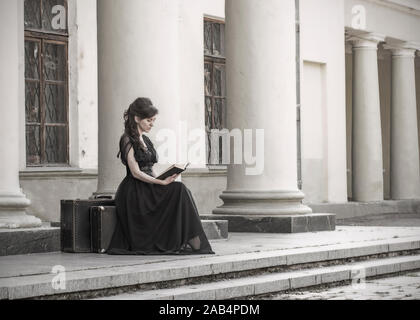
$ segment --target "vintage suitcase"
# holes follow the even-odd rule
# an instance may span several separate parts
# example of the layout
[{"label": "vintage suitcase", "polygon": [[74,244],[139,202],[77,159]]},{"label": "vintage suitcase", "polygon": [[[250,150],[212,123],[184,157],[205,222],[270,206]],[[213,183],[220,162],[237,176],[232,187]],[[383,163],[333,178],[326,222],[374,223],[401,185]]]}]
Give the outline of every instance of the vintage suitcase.
[{"label": "vintage suitcase", "polygon": [[90,208],[91,230],[91,244],[92,252],[101,253],[106,253],[107,250],[110,243],[117,223],[116,208],[115,206],[94,206]]},{"label": "vintage suitcase", "polygon": [[91,247],[91,238],[90,215],[90,207],[95,206],[111,206],[115,205],[115,201],[112,199],[102,199],[82,200],[79,199],[75,200],[61,200],[61,249],[63,252],[82,253],[92,252]]}]

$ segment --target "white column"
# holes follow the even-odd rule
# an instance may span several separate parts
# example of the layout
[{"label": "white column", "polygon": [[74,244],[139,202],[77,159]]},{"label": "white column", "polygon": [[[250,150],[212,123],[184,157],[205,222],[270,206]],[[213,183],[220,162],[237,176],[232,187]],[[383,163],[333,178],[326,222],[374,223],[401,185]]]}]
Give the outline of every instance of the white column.
[{"label": "white column", "polygon": [[353,199],[356,201],[383,201],[383,165],[381,124],[377,50],[380,42],[384,41],[384,36],[373,34],[367,34],[367,35],[355,37],[350,39],[353,45],[353,150],[352,154],[353,174]]},{"label": "white column", "polygon": [[97,2],[98,16],[98,71],[99,111],[98,189],[95,195],[113,195],[125,174],[125,169],[117,157],[119,139],[124,130],[123,113],[137,97],[149,97],[159,110],[159,115],[154,128],[149,136],[156,142],[154,135],[161,129],[176,130],[179,124],[179,99],[178,48],[178,0],[126,0],[122,1],[108,0],[102,0]]},{"label": "white column", "polygon": [[[297,187],[296,71],[295,0],[266,0],[262,1],[250,0],[226,0],[226,11],[227,105],[227,116],[228,130],[240,129],[244,135],[244,129],[251,129],[255,138],[257,129],[264,129],[264,145],[255,146],[254,137],[254,152],[264,146],[263,155],[264,169],[260,175],[246,175],[246,168],[253,167],[245,163],[229,165],[227,189],[221,196],[224,205],[214,210],[213,214],[254,215],[276,215],[307,214],[313,211],[302,203],[304,195]],[[252,147],[248,144],[244,143],[245,148]]]},{"label": "white column", "polygon": [[391,118],[391,195],[392,199],[412,199],[420,197],[420,179],[417,116],[416,93],[415,72],[415,57],[416,49],[420,49],[420,45],[416,45],[411,43],[406,43],[399,46],[388,45],[384,47],[391,50],[392,54],[392,95]]},{"label": "white column", "polygon": [[0,0],[0,38],[4,41],[0,53],[0,112],[3,116],[3,120],[0,126],[0,228],[18,228],[37,227],[41,225],[41,220],[33,216],[27,215],[25,211],[30,204],[30,200],[26,198],[21,189],[19,183],[19,108],[24,108],[19,102],[19,81],[24,77],[20,72],[24,70],[19,65],[20,50],[22,50],[24,38],[23,31],[24,20],[23,19],[23,0],[12,1],[6,0]]}]

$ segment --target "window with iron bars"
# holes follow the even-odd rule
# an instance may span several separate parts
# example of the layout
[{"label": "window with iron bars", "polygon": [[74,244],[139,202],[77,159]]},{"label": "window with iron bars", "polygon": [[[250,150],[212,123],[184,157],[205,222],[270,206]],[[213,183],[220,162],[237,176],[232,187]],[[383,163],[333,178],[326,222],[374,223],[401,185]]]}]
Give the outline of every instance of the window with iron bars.
[{"label": "window with iron bars", "polygon": [[26,140],[26,160],[27,166],[67,166],[69,162],[69,121],[68,72],[68,35],[67,12],[68,6],[66,0],[24,0],[25,42],[25,96]]},{"label": "window with iron bars", "polygon": [[226,129],[226,83],[225,68],[226,64],[225,51],[225,25],[223,21],[208,18],[204,18],[204,76],[205,98],[205,119],[206,133],[207,165],[219,165],[223,164],[223,156],[222,139],[223,134],[216,131]]}]

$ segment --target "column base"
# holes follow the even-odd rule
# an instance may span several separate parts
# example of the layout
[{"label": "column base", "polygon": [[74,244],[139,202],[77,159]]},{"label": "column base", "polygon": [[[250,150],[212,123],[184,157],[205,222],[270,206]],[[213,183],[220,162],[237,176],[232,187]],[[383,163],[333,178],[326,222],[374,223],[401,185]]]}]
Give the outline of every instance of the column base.
[{"label": "column base", "polygon": [[301,203],[305,195],[300,190],[294,191],[224,191],[220,197],[224,202],[223,206],[214,209],[212,215],[201,215],[202,220],[210,220],[215,219],[228,220],[229,224],[229,232],[271,233],[296,233],[322,231],[331,231],[335,230],[335,214],[327,213],[313,214],[311,208]]},{"label": "column base", "polygon": [[18,194],[0,194],[0,228],[12,229],[23,228],[30,228],[39,227],[42,225],[42,221],[34,216],[28,215],[26,213],[26,209],[30,204],[30,200],[25,197],[22,193]]},{"label": "column base", "polygon": [[305,194],[298,190],[296,191],[224,191],[220,196],[224,203],[222,206],[213,210],[213,214],[218,215],[262,215],[266,216],[291,215],[302,215],[312,213],[312,209],[302,203]]},{"label": "column base", "polygon": [[288,216],[262,216],[240,215],[200,215],[201,220],[211,220],[215,219],[228,220],[228,232],[259,233],[301,233],[308,232],[331,231],[335,231],[336,221],[336,214],[322,213],[320,214],[290,215]]}]

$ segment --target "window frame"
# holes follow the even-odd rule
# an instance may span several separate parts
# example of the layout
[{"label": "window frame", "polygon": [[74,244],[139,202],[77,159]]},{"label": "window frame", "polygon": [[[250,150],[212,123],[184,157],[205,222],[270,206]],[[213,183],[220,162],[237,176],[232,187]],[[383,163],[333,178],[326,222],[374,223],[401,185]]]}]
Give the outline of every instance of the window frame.
[{"label": "window frame", "polygon": [[[219,137],[219,158],[217,163],[212,163],[211,151],[210,144],[210,133],[212,129],[225,129],[223,128],[216,128],[215,123],[215,119],[216,99],[222,99],[224,106],[222,116],[221,125],[226,124],[226,113],[227,115],[226,104],[227,99],[226,94],[226,88],[222,89],[225,91],[225,96],[220,96],[214,95],[215,75],[215,67],[219,65],[223,66],[226,72],[226,59],[225,55],[215,55],[206,53],[205,46],[206,46],[204,37],[204,45],[203,49],[204,57],[204,72],[207,70],[205,65],[210,64],[211,68],[211,79],[209,80],[211,84],[211,93],[209,96],[206,91],[206,80],[204,77],[204,97],[205,119],[206,141],[206,165],[213,167],[225,167],[225,164],[223,164],[221,144],[221,140]],[[205,32],[205,23],[208,22],[218,24],[225,26],[225,21],[222,19],[204,17],[203,24],[203,32]],[[207,123],[207,99],[211,99],[211,123]],[[214,40],[213,32],[211,36],[213,46]],[[206,130],[209,126],[210,131]],[[224,48],[224,43],[222,44]]]},{"label": "window frame", "polygon": [[66,28],[65,32],[59,32],[51,30],[46,30],[42,29],[42,19],[43,5],[43,1],[41,0],[37,0],[39,3],[39,15],[41,27],[41,29],[36,28],[32,28],[24,26],[24,30],[30,32],[36,33],[44,35],[47,35],[56,36],[54,35],[68,37],[69,33],[69,19],[68,21],[69,15],[68,16],[69,9],[68,0],[64,0],[64,5],[66,12]]},{"label": "window frame", "polygon": [[[68,1],[65,1],[66,15],[66,32],[43,31],[38,29],[29,28],[24,30],[24,42],[37,42],[39,46],[38,61],[38,75],[39,79],[32,79],[26,78],[26,71],[24,77],[25,87],[25,133],[26,167],[31,168],[56,167],[70,167],[70,126],[69,122],[70,118],[69,109],[69,47],[68,24]],[[44,53],[46,44],[56,44],[64,47],[64,80],[49,80],[45,79],[44,68]],[[64,107],[65,119],[61,122],[46,122],[46,116],[45,89],[48,84],[64,86]],[[66,145],[63,150],[65,151],[65,162],[47,162],[46,145],[48,127],[65,127],[65,135]],[[39,82],[39,122],[32,122],[28,121],[26,111],[26,82]],[[28,126],[34,126],[39,128],[39,163],[29,162],[27,150],[29,146],[26,138]],[[26,70],[26,54],[24,64]],[[42,1],[40,0],[41,6],[42,11]]]}]

